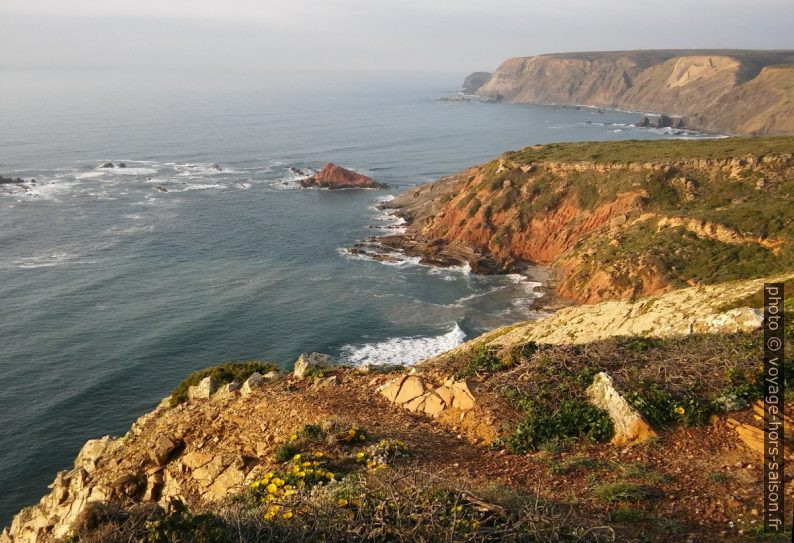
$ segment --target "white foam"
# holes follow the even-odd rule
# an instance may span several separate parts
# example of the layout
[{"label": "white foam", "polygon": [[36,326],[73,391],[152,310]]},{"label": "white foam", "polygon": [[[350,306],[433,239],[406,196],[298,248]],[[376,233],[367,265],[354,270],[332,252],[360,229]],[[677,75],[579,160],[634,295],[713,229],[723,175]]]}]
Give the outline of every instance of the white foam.
[{"label": "white foam", "polygon": [[13,264],[17,267],[23,269],[30,269],[57,266],[74,259],[76,255],[66,252],[53,252],[53,253],[27,257],[14,261]]},{"label": "white foam", "polygon": [[99,173],[111,173],[115,175],[124,175],[128,176],[145,175],[151,175],[159,173],[156,168],[146,167],[133,167],[117,168],[119,167],[111,169],[110,168],[106,169],[102,172],[96,172]]},{"label": "white foam", "polygon": [[77,174],[73,177],[76,179],[85,179],[101,177],[105,175],[105,171],[93,171],[91,172],[85,172]]},{"label": "white foam", "polygon": [[419,361],[449,350],[464,342],[466,335],[456,322],[454,327],[446,333],[436,336],[413,336],[392,338],[384,341],[354,345],[348,344],[343,346],[341,350],[341,358],[345,361],[354,365],[371,364],[391,364],[412,365]]}]

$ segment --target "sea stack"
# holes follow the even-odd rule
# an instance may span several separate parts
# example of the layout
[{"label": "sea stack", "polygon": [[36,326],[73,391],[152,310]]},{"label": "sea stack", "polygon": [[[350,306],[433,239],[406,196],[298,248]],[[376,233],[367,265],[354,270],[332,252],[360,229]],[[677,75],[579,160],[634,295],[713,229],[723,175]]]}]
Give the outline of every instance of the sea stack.
[{"label": "sea stack", "polygon": [[352,171],[332,163],[326,163],[322,169],[318,174],[308,177],[300,181],[301,186],[305,188],[312,187],[316,187],[332,189],[357,188],[373,188],[384,189],[389,187],[385,184],[379,183],[367,176]]}]

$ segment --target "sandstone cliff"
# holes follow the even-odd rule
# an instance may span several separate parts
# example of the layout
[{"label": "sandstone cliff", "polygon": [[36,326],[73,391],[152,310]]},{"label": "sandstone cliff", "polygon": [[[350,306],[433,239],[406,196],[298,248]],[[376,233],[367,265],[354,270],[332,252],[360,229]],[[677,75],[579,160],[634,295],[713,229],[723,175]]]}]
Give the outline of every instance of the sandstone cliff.
[{"label": "sandstone cliff", "polygon": [[692,128],[731,134],[762,135],[794,134],[794,101],[791,96],[794,85],[794,51],[660,50],[553,54],[530,57],[517,57],[506,60],[478,90],[478,94],[524,103],[571,105],[585,105],[684,115]]},{"label": "sandstone cliff", "polygon": [[[630,303],[613,302],[564,310],[546,319],[500,329],[421,364],[411,373],[397,368],[358,370],[330,366],[326,357],[304,356],[293,374],[252,375],[240,386],[220,386],[206,376],[178,406],[167,400],[142,418],[121,438],[106,437],[86,442],[70,470],[59,473],[42,501],[21,511],[0,535],[0,543],[38,543],[67,538],[69,542],[247,541],[367,540],[460,539],[475,541],[571,540],[598,541],[604,528],[613,540],[668,541],[671,522],[699,541],[721,531],[720,541],[741,540],[744,528],[726,529],[729,519],[756,516],[762,499],[756,450],[741,445],[742,436],[756,428],[748,402],[755,399],[756,355],[763,339],[757,307],[739,307],[767,281],[792,281],[792,273],[757,280],[686,289]],[[612,511],[623,503],[641,511],[640,517],[618,517]],[[325,485],[301,473],[320,467]],[[732,503],[714,497],[727,493],[740,497]],[[647,526],[647,518],[660,518],[658,530]],[[653,438],[653,446],[624,447]],[[565,448],[540,446],[564,439]],[[197,514],[187,513],[174,503],[183,503]],[[712,473],[726,474],[717,482]],[[702,425],[712,412],[711,425]]]},{"label": "sandstone cliff", "polygon": [[386,204],[409,222],[407,233],[380,238],[383,245],[422,257],[427,264],[454,265],[469,263],[476,273],[519,272],[526,263],[551,267],[553,274],[552,286],[559,295],[584,303],[641,296],[689,285],[706,284],[794,269],[792,205],[794,194],[794,138],[767,139],[563,144],[537,146],[504,155],[487,163],[408,191]]}]

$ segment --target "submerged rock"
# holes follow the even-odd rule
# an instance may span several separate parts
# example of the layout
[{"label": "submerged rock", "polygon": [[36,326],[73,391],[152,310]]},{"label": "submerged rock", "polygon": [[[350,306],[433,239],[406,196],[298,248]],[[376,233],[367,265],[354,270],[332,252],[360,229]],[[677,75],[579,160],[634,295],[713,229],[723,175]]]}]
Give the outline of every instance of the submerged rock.
[{"label": "submerged rock", "polygon": [[116,165],[112,162],[105,162],[99,167],[102,168],[106,169],[109,168],[114,168],[115,166]]},{"label": "submerged rock", "polygon": [[300,181],[301,186],[305,188],[312,187],[316,187],[332,189],[353,188],[388,188],[387,185],[376,182],[371,178],[344,168],[332,163],[327,163],[318,174],[306,178]]}]

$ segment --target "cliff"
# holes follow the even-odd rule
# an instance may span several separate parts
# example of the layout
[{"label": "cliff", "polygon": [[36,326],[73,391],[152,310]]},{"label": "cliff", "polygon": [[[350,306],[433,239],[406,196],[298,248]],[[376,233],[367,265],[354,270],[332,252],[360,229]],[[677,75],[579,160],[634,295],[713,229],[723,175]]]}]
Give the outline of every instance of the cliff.
[{"label": "cliff", "polygon": [[517,57],[506,60],[476,92],[481,95],[495,97],[512,102],[541,104],[584,105],[683,115],[692,128],[731,134],[758,135],[793,135],[794,101],[791,96],[794,85],[794,51],[674,50],[552,54],[529,57]]},{"label": "cliff", "polygon": [[492,74],[489,72],[474,72],[466,77],[462,86],[462,90],[467,94],[474,94],[489,80]]},{"label": "cliff", "polygon": [[407,191],[385,205],[407,220],[407,233],[380,238],[381,245],[421,257],[425,263],[444,265],[469,264],[476,273],[520,272],[528,263],[550,268],[552,277],[551,286],[560,296],[584,303],[649,295],[689,285],[707,284],[794,269],[792,205],[794,196],[794,138],[769,138],[698,141],[640,141],[542,145],[505,154],[490,162]]},{"label": "cliff", "polygon": [[[301,357],[293,374],[252,374],[241,385],[214,380],[229,373],[231,365],[187,379],[187,396],[178,393],[135,422],[126,436],[87,441],[70,470],[59,473],[41,503],[22,510],[0,536],[1,543],[43,542],[276,541],[422,540],[513,541],[540,540],[615,541],[669,541],[670,529],[698,540],[742,541],[761,508],[761,471],[754,443],[743,438],[756,424],[750,404],[758,398],[757,357],[763,341],[758,310],[751,305],[765,281],[793,281],[792,273],[757,280],[690,288],[635,302],[613,302],[564,310],[546,319],[500,329],[407,371],[400,368],[342,368],[317,355]],[[790,353],[794,330],[785,339]],[[249,372],[260,366],[234,366]],[[728,528],[737,517],[747,519]]]}]

